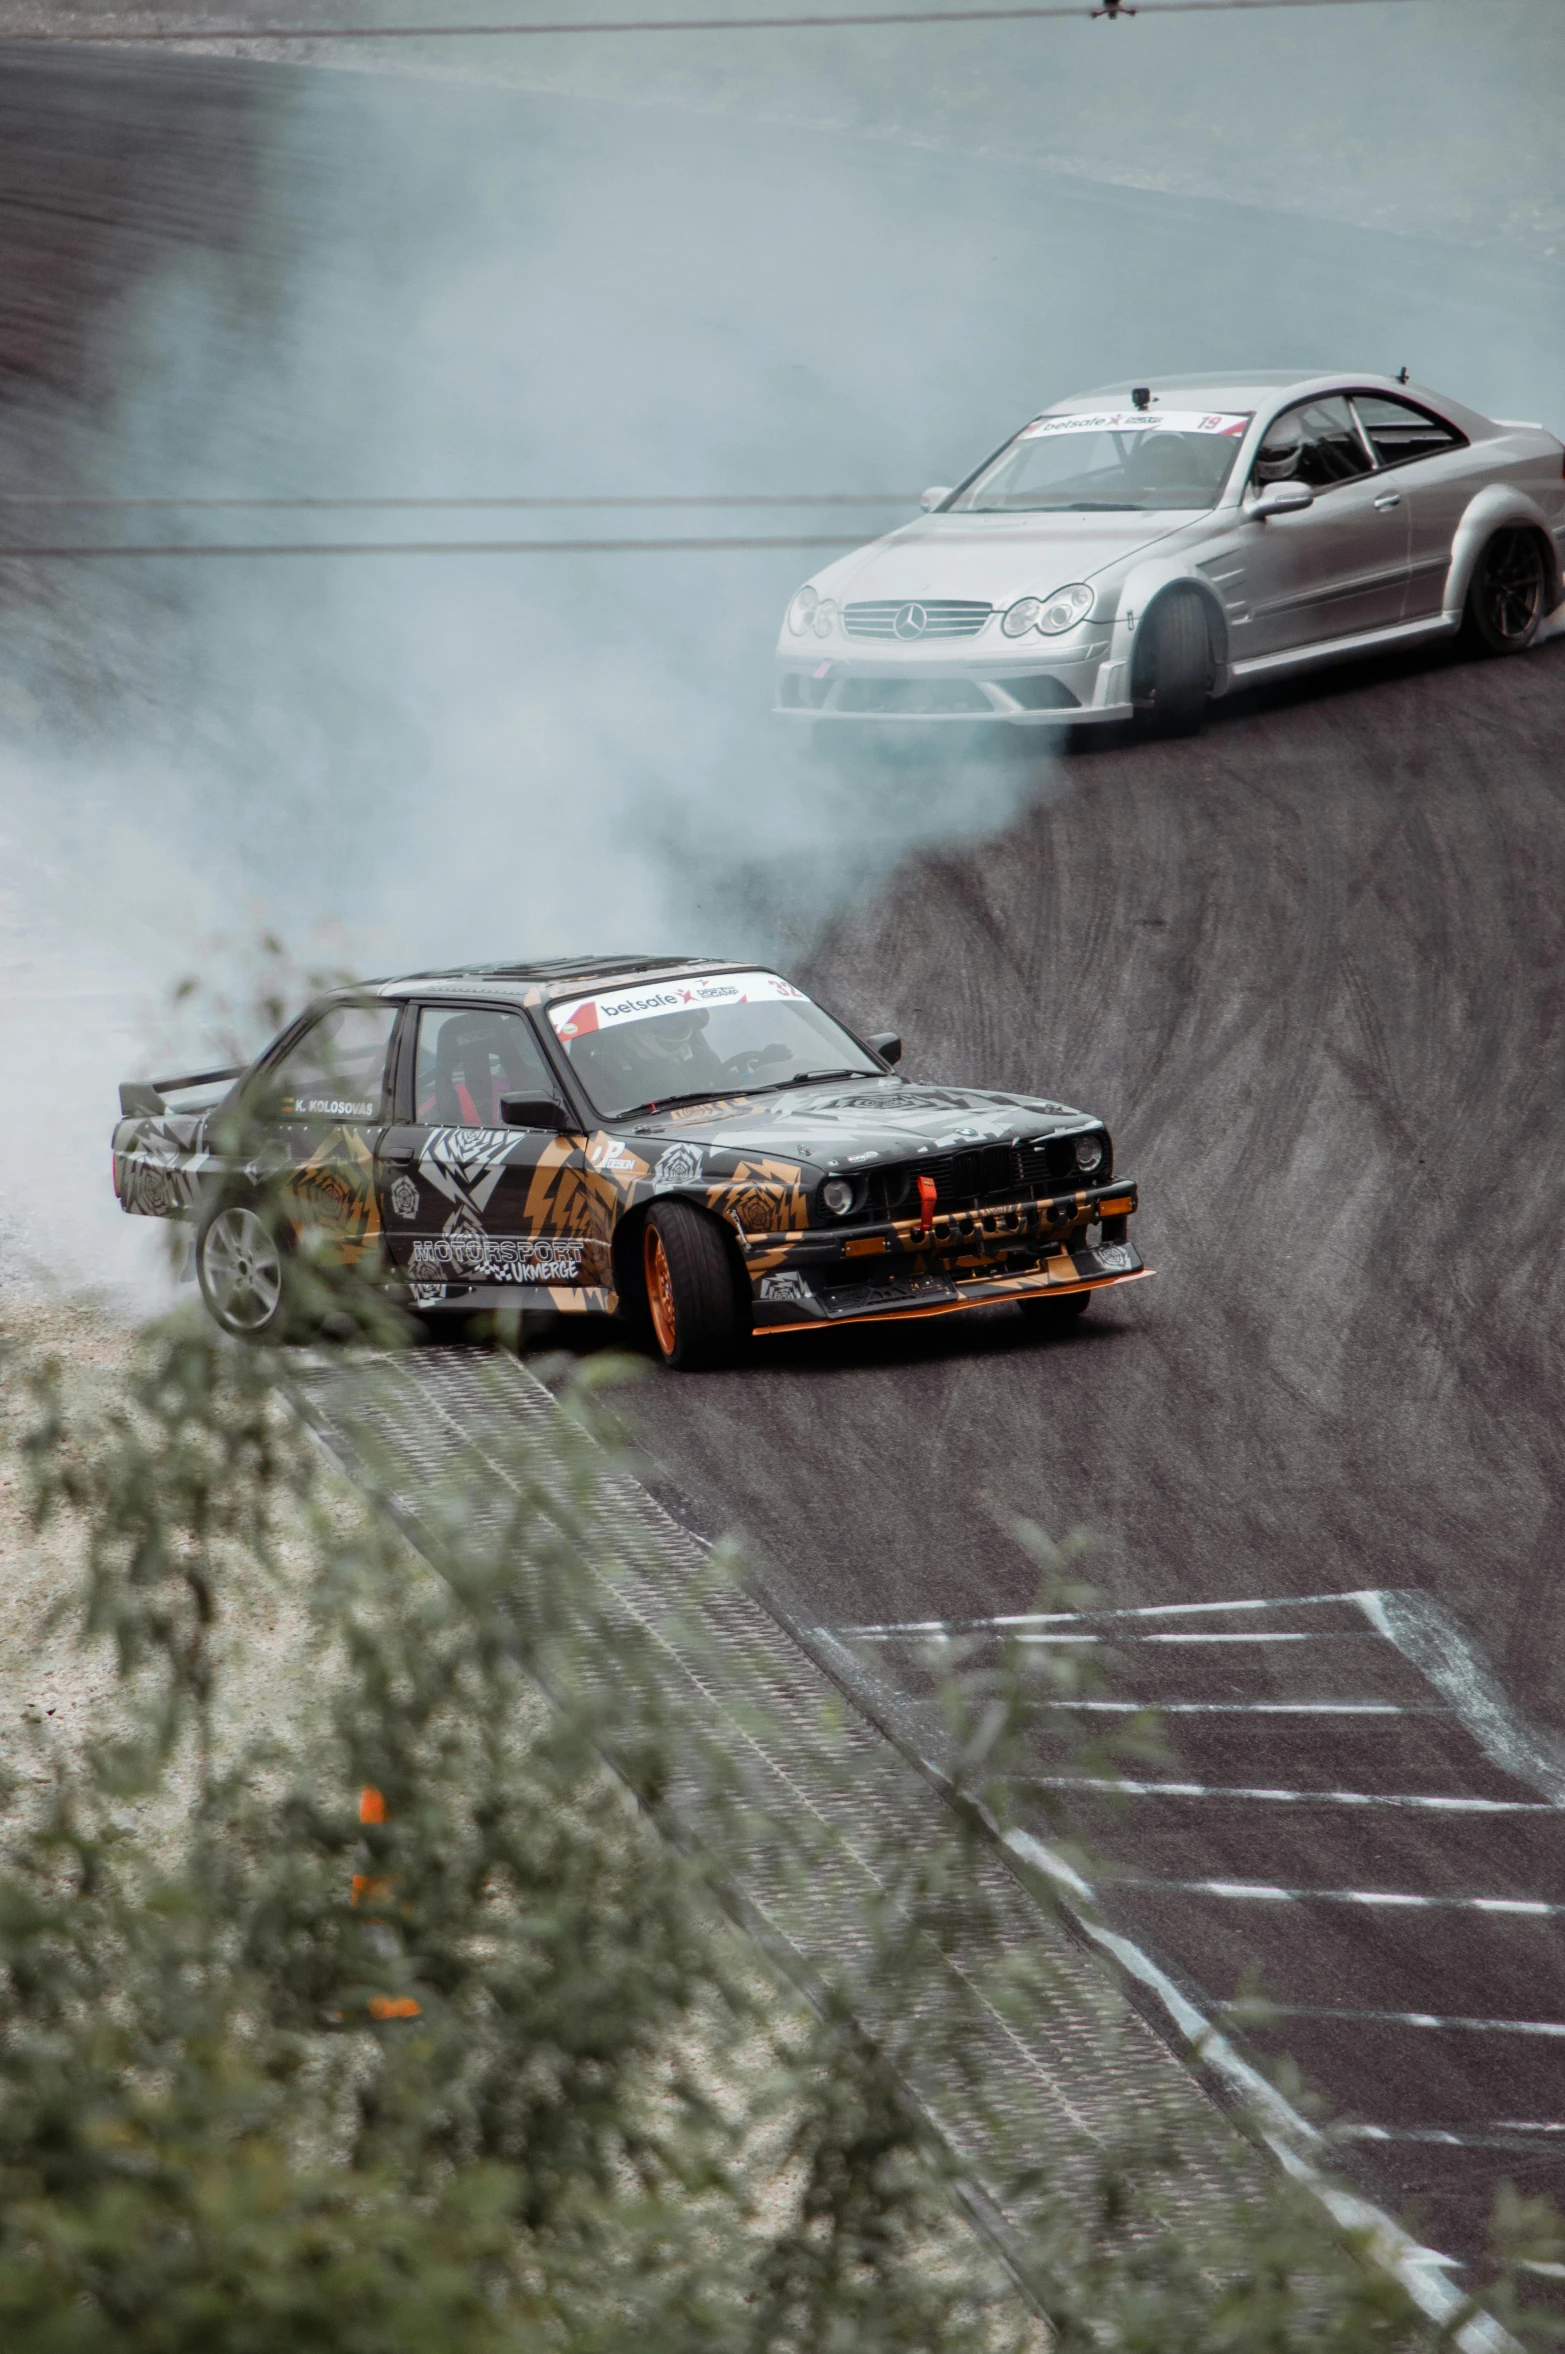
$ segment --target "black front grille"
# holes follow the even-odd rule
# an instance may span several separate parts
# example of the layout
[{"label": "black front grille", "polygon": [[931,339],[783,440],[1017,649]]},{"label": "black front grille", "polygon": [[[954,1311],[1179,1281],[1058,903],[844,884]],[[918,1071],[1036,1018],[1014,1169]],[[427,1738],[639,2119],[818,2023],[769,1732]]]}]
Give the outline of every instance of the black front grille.
[{"label": "black front grille", "polygon": [[874,1172],[870,1181],[870,1215],[905,1216],[918,1209],[918,1176],[932,1176],[936,1189],[935,1209],[941,1213],[1033,1198],[1071,1186],[1105,1183],[1112,1173],[1109,1152],[1089,1176],[1078,1170],[1075,1153],[1076,1135],[977,1146],[952,1153],[924,1157],[910,1163]]},{"label": "black front grille", "polygon": [[1079,708],[1079,699],[1063,682],[1049,674],[1035,673],[1017,677],[1003,678],[994,682],[1026,709],[1035,710]]},{"label": "black front grille", "polygon": [[913,642],[926,638],[968,637],[979,633],[994,610],[989,603],[946,599],[922,600],[880,600],[849,603],[844,610],[844,626],[848,636]]}]

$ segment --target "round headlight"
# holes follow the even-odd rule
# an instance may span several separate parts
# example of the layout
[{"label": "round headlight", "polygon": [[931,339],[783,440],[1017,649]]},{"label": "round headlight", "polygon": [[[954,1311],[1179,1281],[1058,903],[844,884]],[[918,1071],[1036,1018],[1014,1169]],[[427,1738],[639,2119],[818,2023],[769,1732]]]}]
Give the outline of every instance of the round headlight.
[{"label": "round headlight", "polygon": [[838,608],[834,600],[827,598],[819,601],[815,606],[812,618],[812,624],[815,634],[821,638],[829,635],[837,620]]},{"label": "round headlight", "polygon": [[1040,600],[1027,595],[1014,603],[1003,616],[1001,626],[1003,634],[1012,637],[1018,637],[1036,625],[1043,608]]},{"label": "round headlight", "polygon": [[844,1217],[852,1207],[855,1190],[851,1181],[841,1177],[834,1177],[826,1180],[821,1189],[821,1200],[824,1208],[834,1217]]},{"label": "round headlight", "polygon": [[788,611],[787,620],[790,631],[797,635],[807,634],[812,625],[814,615],[819,602],[818,592],[811,586],[807,585],[799,590],[791,602]]},{"label": "round headlight", "polygon": [[1084,1174],[1091,1174],[1101,1167],[1105,1156],[1106,1138],[1099,1132],[1090,1132],[1077,1138],[1075,1148],[1076,1167]]},{"label": "round headlight", "polygon": [[1086,583],[1075,583],[1060,589],[1043,602],[1036,625],[1042,634],[1059,634],[1073,627],[1090,613],[1096,592]]}]

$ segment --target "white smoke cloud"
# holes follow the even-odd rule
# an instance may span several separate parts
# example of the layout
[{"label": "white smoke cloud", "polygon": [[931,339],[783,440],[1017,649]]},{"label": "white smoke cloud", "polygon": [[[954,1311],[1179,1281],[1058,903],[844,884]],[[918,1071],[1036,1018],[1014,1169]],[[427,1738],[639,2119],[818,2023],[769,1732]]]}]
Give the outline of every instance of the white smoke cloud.
[{"label": "white smoke cloud", "polygon": [[[115,398],[91,423],[61,415],[48,450],[61,480],[116,492],[591,495],[904,490],[955,477],[1046,399],[1132,371],[1413,358],[1426,379],[1511,413],[1544,414],[1565,353],[1565,305],[1540,298],[1544,263],[1449,254],[1435,273],[1422,245],[1235,205],[1139,194],[847,135],[702,118],[666,82],[657,109],[391,76],[271,73],[271,158],[241,266],[180,242],[105,323],[97,357]],[[0,1151],[0,1236],[19,1257],[107,1278],[130,1260],[105,1179],[113,1078],[145,1066],[160,994],[185,971],[226,979],[220,941],[272,927],[308,954],[323,925],[357,970],[578,950],[683,947],[797,957],[816,924],[917,844],[1001,825],[1020,801],[1061,787],[1045,755],[840,772],[770,712],[772,643],[783,602],[827,552],[211,561],[39,568],[45,595],[0,658],[0,826],[8,857],[3,937],[19,981],[7,1019],[33,1088],[52,1099],[47,1138]],[[97,515],[107,536],[482,538],[774,533],[884,528],[892,512],[762,509],[468,515]]]}]

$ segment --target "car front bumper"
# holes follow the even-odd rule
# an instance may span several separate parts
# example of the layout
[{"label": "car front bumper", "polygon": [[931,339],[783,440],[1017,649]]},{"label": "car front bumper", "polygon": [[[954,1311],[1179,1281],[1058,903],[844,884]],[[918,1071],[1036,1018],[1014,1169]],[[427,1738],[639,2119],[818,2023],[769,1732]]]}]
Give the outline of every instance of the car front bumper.
[{"label": "car front bumper", "polygon": [[1119,620],[1111,625],[1085,623],[1056,640],[1022,639],[1005,649],[994,621],[973,639],[900,645],[884,640],[782,641],[778,648],[777,715],[790,719],[885,725],[1000,723],[1016,727],[1039,727],[1119,721],[1131,716],[1130,633]]},{"label": "car front bumper", "polygon": [[743,1245],[752,1285],[753,1329],[757,1336],[865,1321],[945,1314],[994,1303],[1067,1296],[1135,1281],[1150,1273],[1126,1233],[1139,1196],[1133,1183],[1115,1183],[1067,1195],[934,1215],[927,1227],[917,1218],[864,1226],[749,1237]]}]

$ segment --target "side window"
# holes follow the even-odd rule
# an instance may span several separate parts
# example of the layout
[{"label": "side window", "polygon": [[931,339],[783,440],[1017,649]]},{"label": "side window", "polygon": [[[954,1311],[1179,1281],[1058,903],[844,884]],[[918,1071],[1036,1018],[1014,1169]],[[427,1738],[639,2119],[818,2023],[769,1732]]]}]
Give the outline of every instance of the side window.
[{"label": "side window", "polygon": [[393,1001],[368,1004],[340,1004],[328,1009],[265,1075],[265,1109],[274,1117],[378,1121],[386,1117],[385,1086],[388,1051],[400,1008]]},{"label": "side window", "polygon": [[1300,404],[1284,412],[1270,427],[1252,468],[1251,484],[1260,487],[1283,481],[1299,481],[1318,491],[1372,472],[1371,460],[1345,397],[1334,397]]},{"label": "side window", "polygon": [[466,1006],[427,1006],[420,1008],[415,1067],[415,1119],[438,1126],[493,1127],[501,1126],[500,1098],[507,1093],[558,1094],[558,1086],[526,1015],[516,1011]]},{"label": "side window", "polygon": [[1451,426],[1405,402],[1382,395],[1354,394],[1353,407],[1382,467],[1466,446],[1465,437]]}]

